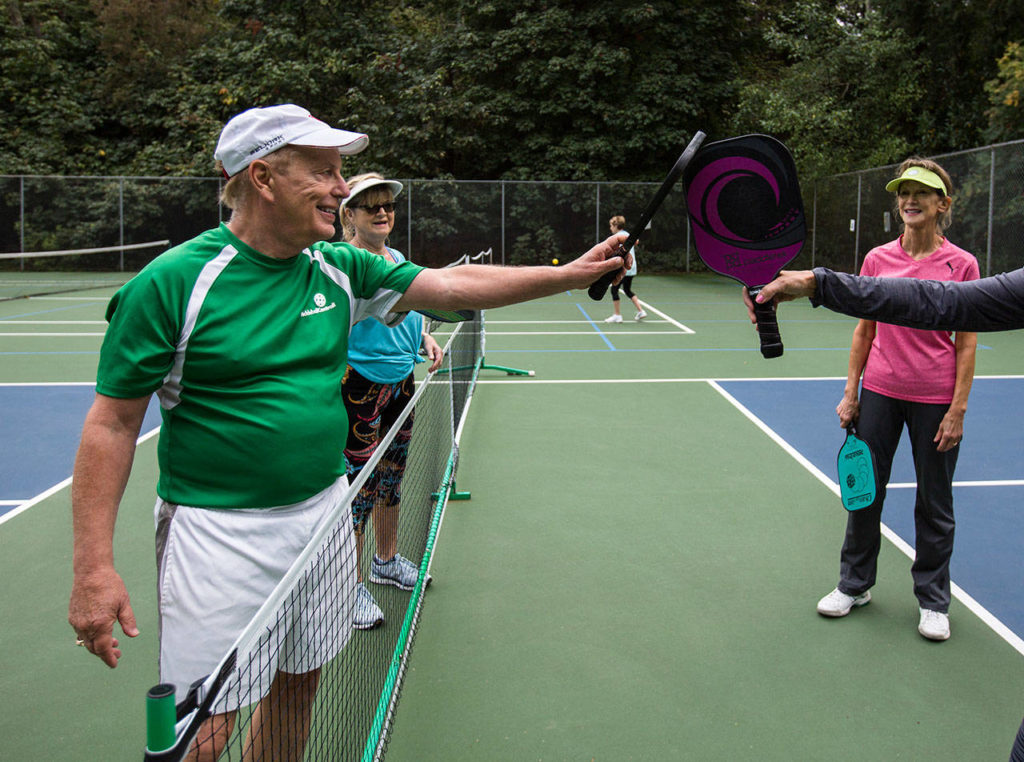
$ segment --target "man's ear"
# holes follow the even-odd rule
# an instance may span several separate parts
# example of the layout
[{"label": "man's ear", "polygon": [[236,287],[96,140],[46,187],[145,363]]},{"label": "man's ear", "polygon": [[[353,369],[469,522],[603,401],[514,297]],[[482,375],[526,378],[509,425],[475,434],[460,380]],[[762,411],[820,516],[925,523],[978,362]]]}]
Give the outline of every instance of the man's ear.
[{"label": "man's ear", "polygon": [[272,200],[273,192],[273,172],[271,167],[267,162],[257,159],[249,164],[245,171],[249,173],[249,178],[252,185],[258,194]]}]

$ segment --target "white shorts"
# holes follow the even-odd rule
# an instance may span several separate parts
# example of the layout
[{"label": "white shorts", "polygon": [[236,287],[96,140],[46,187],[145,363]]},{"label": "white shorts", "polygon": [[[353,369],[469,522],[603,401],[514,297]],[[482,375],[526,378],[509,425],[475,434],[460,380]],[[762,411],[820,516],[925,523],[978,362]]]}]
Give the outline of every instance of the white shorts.
[{"label": "white shorts", "polygon": [[210,509],[173,505],[158,498],[156,508],[160,657],[160,680],[176,686],[180,702],[193,682],[212,673],[323,523],[336,514],[336,526],[327,533],[323,546],[312,557],[282,605],[270,615],[254,642],[240,644],[238,668],[214,709],[219,713],[254,703],[267,693],[276,672],[305,673],[322,666],[338,654],[350,638],[356,586],[356,556],[350,509],[335,511],[347,490],[347,479],[342,477],[323,492],[295,505],[256,509]]}]

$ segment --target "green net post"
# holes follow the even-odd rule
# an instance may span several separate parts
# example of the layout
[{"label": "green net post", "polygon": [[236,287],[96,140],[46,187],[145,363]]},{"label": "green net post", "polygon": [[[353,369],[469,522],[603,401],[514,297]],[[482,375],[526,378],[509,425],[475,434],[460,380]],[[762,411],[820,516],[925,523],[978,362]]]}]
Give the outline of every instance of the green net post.
[{"label": "green net post", "polygon": [[481,369],[502,371],[509,375],[527,376],[531,377],[535,375],[535,371],[531,370],[513,368],[504,366],[487,364],[485,363],[481,365]]},{"label": "green net post", "polygon": [[149,752],[162,752],[174,746],[176,735],[176,719],[175,686],[168,683],[162,683],[153,687],[147,692],[146,701],[146,745]]},{"label": "green net post", "polygon": [[458,491],[456,485],[455,481],[453,478],[449,493],[449,500],[467,500],[471,499],[471,492],[467,491]]},{"label": "green net post", "polygon": [[[456,484],[454,478],[446,489],[448,490],[448,500],[467,500],[471,499],[471,492],[467,491],[457,491]],[[443,493],[441,492],[434,492],[431,496],[434,501],[438,500]]]}]

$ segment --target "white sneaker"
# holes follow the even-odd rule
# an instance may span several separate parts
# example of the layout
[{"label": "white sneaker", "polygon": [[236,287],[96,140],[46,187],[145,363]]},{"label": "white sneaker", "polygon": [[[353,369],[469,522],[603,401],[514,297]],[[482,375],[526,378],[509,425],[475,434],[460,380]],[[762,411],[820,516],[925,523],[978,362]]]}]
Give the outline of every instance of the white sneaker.
[{"label": "white sneaker", "polygon": [[870,590],[858,596],[847,595],[836,588],[817,603],[817,610],[820,615],[831,617],[843,617],[850,613],[853,607],[863,606],[871,601]]},{"label": "white sneaker", "polygon": [[949,618],[946,613],[921,608],[920,611],[920,619],[918,629],[919,633],[924,637],[930,640],[939,641],[946,641],[950,636]]},{"label": "white sneaker", "polygon": [[606,318],[604,322],[609,323],[621,323],[623,319],[621,315],[616,315],[614,314],[607,318]]},{"label": "white sneaker", "polygon": [[358,582],[356,590],[356,600],[353,618],[353,625],[355,629],[366,630],[376,628],[384,623],[384,614],[363,582]]},{"label": "white sneaker", "polygon": [[640,310],[635,316],[634,320],[639,321],[647,317],[647,313],[643,310]]}]

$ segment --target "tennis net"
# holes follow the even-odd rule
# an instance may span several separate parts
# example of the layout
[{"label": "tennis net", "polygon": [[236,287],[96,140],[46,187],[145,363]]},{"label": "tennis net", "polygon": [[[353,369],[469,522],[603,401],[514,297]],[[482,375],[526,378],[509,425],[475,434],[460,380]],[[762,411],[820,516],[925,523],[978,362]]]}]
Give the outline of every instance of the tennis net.
[{"label": "tennis net", "polygon": [[32,252],[0,253],[0,301],[20,298],[99,289],[118,288],[126,282],[141,268],[169,246],[169,239],[142,243],[105,247]]},{"label": "tennis net", "polygon": [[[147,760],[178,760],[202,748],[198,758],[228,760],[382,760],[419,618],[435,540],[447,502],[454,493],[459,438],[482,361],[483,315],[477,312],[473,321],[437,327],[451,333],[434,337],[445,346],[444,366],[417,383],[416,393],[336,508],[215,670],[192,686],[177,686],[177,694],[168,700],[166,686],[155,686],[147,698]],[[352,614],[355,559],[350,520],[350,501],[382,465],[391,442],[406,417],[416,414],[402,486],[397,541],[398,552],[419,565],[419,578],[411,594],[390,586],[371,585],[386,622],[376,629],[354,631],[346,643],[348,623]],[[318,683],[279,693],[277,681],[263,702],[278,669],[299,675],[321,664]],[[376,549],[373,530],[366,528],[362,555],[363,579],[368,578],[370,560]],[[300,730],[290,734],[289,724]]]}]

